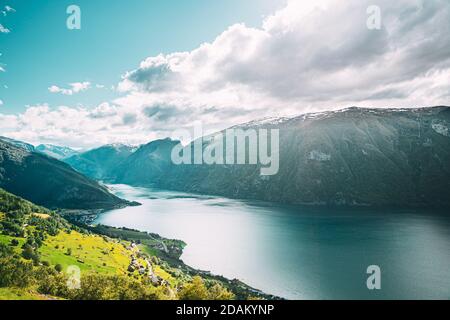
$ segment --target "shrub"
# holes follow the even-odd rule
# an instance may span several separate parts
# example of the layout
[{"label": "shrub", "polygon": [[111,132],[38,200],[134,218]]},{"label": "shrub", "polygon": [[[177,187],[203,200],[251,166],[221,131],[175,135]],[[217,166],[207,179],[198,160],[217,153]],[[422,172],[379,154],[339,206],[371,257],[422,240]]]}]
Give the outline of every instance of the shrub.
[{"label": "shrub", "polygon": [[235,298],[234,294],[219,284],[216,284],[210,288],[209,291],[209,299],[214,300],[232,300]]},{"label": "shrub", "polygon": [[21,288],[29,286],[33,280],[33,267],[31,263],[19,260],[14,258],[7,257],[5,258],[0,258],[0,287],[21,287]]},{"label": "shrub", "polygon": [[61,264],[57,264],[56,266],[55,264],[55,270],[59,273],[63,271],[63,268]]},{"label": "shrub", "polygon": [[195,276],[192,281],[191,283],[186,284],[184,288],[180,291],[179,296],[180,300],[207,300],[209,297],[208,291],[201,277],[197,276]]}]

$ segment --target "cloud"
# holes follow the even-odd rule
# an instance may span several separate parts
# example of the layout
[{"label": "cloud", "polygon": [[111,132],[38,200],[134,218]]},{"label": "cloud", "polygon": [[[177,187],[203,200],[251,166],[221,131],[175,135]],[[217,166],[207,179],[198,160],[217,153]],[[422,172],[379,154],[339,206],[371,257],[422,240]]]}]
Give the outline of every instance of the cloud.
[{"label": "cloud", "polygon": [[52,93],[60,93],[64,95],[72,95],[86,90],[90,88],[92,83],[88,82],[77,82],[75,83],[71,83],[69,89],[61,88],[55,85],[53,85],[47,89]]},{"label": "cloud", "polygon": [[17,11],[13,8],[7,5],[3,8],[8,12],[15,12]]},{"label": "cloud", "polygon": [[[149,100],[160,99],[173,106],[174,101],[206,108],[213,106],[219,109],[235,107],[266,110],[270,113],[299,113],[311,108],[338,106],[349,104],[363,104],[382,107],[388,105],[410,106],[439,104],[439,92],[446,89],[446,84],[440,84],[441,74],[450,72],[450,38],[447,33],[450,28],[450,2],[443,0],[420,0],[378,1],[382,14],[382,30],[368,30],[367,25],[367,9],[373,1],[321,1],[309,4],[298,1],[290,1],[286,7],[266,19],[261,28],[250,28],[242,24],[237,24],[230,27],[210,43],[206,43],[194,50],[150,57],[143,61],[138,68],[125,74],[119,86],[120,90],[130,93],[131,100],[136,92],[148,95]],[[410,85],[420,84],[428,86],[418,88],[421,92],[420,97],[410,89]]]},{"label": "cloud", "polygon": [[13,13],[17,11],[13,8],[7,5],[5,7],[4,5],[4,10],[1,11],[1,12],[5,18],[8,14],[9,13]]},{"label": "cloud", "polygon": [[46,104],[42,104],[30,106],[22,113],[17,115],[8,115],[0,113],[0,135],[2,135],[36,144],[41,143],[49,143],[70,146],[80,148],[89,148],[111,143],[118,143],[139,144],[168,135],[166,129],[175,130],[177,126],[162,125],[156,119],[150,119],[140,110],[136,110],[132,107],[128,108],[105,102],[92,109],[84,107],[76,107],[61,106],[53,108]]},{"label": "cloud", "polygon": [[1,107],[4,103],[0,98],[0,105]]},{"label": "cloud", "polygon": [[[138,67],[125,73],[116,89],[123,93],[121,97],[92,108],[76,108],[64,106],[53,108],[47,105],[30,106],[24,113],[12,116],[0,114],[0,133],[31,142],[36,140],[78,147],[86,147],[115,142],[140,143],[171,135],[175,129],[188,128],[201,121],[207,133],[239,123],[268,116],[286,116],[327,109],[334,109],[354,105],[365,107],[412,107],[448,104],[450,65],[450,2],[446,0],[423,0],[375,1],[381,10],[381,30],[367,29],[367,8],[374,3],[368,0],[321,0],[308,2],[290,0],[286,7],[267,17],[258,29],[241,24],[232,25],[210,42],[203,44],[191,51],[150,56],[140,63]],[[48,90],[65,94],[72,94],[87,89],[91,84],[75,86],[65,89],[53,86]]]},{"label": "cloud", "polygon": [[0,65],[0,72],[6,72],[6,70],[4,69],[5,68]]},{"label": "cloud", "polygon": [[4,33],[6,34],[11,32],[11,30],[5,27],[1,24],[0,25],[0,33]]}]

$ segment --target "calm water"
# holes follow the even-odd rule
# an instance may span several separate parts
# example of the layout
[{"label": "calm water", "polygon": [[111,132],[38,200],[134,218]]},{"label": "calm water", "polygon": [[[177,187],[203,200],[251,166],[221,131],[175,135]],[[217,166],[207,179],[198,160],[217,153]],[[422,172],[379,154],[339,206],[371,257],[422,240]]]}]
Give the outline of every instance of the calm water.
[{"label": "calm water", "polygon": [[[193,267],[231,278],[237,278],[263,291],[290,299],[450,299],[450,215],[415,212],[352,210],[333,211],[328,209],[311,209],[242,201],[118,185],[110,186],[116,194],[124,198],[141,202],[142,206],[110,211],[101,216],[96,222],[118,227],[127,227],[157,233],[165,237],[184,240],[188,244],[182,257],[183,261]],[[369,265],[379,265],[382,271],[381,291],[369,291],[366,286],[366,270]]]}]

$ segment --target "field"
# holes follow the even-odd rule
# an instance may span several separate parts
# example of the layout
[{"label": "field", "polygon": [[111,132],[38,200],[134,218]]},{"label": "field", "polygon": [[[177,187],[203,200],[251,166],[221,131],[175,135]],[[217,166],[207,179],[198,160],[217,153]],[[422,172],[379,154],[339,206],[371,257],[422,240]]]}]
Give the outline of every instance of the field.
[{"label": "field", "polygon": [[81,271],[92,271],[104,274],[126,274],[133,251],[127,249],[124,245],[113,240],[94,235],[87,235],[72,231],[71,233],[61,232],[56,236],[47,238],[40,250],[42,261],[47,261],[52,265],[60,264],[65,271],[68,266],[78,266]]}]

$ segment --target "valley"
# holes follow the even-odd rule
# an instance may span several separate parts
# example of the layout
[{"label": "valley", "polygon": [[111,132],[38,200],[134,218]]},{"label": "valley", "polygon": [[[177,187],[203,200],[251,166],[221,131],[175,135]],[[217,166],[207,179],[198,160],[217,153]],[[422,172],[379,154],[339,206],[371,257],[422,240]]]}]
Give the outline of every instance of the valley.
[{"label": "valley", "polygon": [[[279,169],[275,175],[261,175],[264,165],[260,163],[234,164],[195,164],[195,150],[199,149],[197,140],[183,147],[186,154],[191,156],[191,162],[174,164],[171,157],[173,150],[180,150],[180,142],[169,139],[156,140],[141,146],[129,156],[123,157],[122,147],[105,157],[93,150],[79,157],[91,156],[95,163],[86,167],[85,162],[74,159],[67,160],[73,168],[91,177],[110,183],[149,187],[155,186],[164,189],[239,199],[258,200],[297,205],[340,207],[386,207],[435,208],[450,207],[450,139],[448,133],[450,126],[450,107],[444,107],[400,109],[374,109],[354,108],[303,115],[296,117],[254,121],[233,127],[245,132],[257,132],[261,130],[279,130]],[[204,152],[218,147],[206,137],[201,143]],[[226,135],[226,130],[218,134]]]},{"label": "valley", "polygon": [[[242,132],[258,132],[262,129],[279,130],[279,170],[276,175],[261,176],[263,162],[208,164],[173,163],[173,150],[181,150],[179,141],[168,139],[156,140],[140,146],[112,144],[84,152],[52,145],[35,146],[13,139],[0,137],[0,188],[5,189],[0,212],[2,261],[5,282],[0,287],[5,297],[81,299],[188,299],[196,292],[202,298],[275,299],[279,297],[289,299],[392,299],[441,298],[446,296],[450,280],[445,272],[450,260],[446,249],[449,243],[448,216],[450,181],[450,141],[448,133],[450,114],[448,106],[418,109],[367,109],[353,108],[284,118],[255,121],[236,126]],[[96,295],[85,291],[72,292],[61,289],[62,282],[67,281],[65,271],[74,268],[99,288]],[[384,286],[381,292],[366,291],[365,280],[367,267],[376,263],[381,266]],[[25,283],[8,272],[13,264],[19,265],[26,279]],[[218,147],[207,138],[201,141],[204,152]],[[36,272],[44,273],[52,287],[44,287]],[[108,291],[118,282],[124,291]],[[181,149],[195,151],[194,141]],[[422,280],[414,279],[417,272],[426,273]],[[38,207],[7,192],[42,206]],[[196,154],[187,152],[193,162]]]}]

